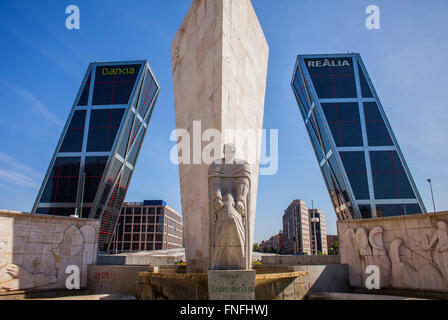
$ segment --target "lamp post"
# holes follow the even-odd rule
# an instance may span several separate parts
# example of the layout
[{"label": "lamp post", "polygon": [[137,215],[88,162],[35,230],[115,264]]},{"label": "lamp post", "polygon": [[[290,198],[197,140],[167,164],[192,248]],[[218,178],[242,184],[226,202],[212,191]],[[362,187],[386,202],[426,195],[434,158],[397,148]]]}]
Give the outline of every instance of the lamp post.
[{"label": "lamp post", "polygon": [[312,200],[312,215],[311,222],[313,225],[314,235],[314,239],[315,255],[317,255],[317,238],[316,227],[316,223],[318,223],[320,221],[319,218],[316,218],[314,208],[314,204]]},{"label": "lamp post", "polygon": [[315,217],[315,213],[313,209],[312,213],[313,211],[313,218],[311,220],[312,224],[313,222],[314,233],[314,237],[315,251],[315,255],[319,254],[317,252],[317,238],[316,227],[316,223],[318,223],[320,221],[319,218]]},{"label": "lamp post", "polygon": [[118,230],[121,224],[119,223],[118,222],[114,231],[115,239],[115,254],[118,254]]},{"label": "lamp post", "polygon": [[86,175],[84,171],[82,181],[82,189],[81,198],[80,215],[78,216],[82,217],[83,209],[84,195],[85,187],[85,183]]},{"label": "lamp post", "polygon": [[436,209],[435,204],[433,190],[432,185],[432,181],[429,177],[427,180],[430,186],[431,193],[432,199],[433,204],[434,212],[436,212]]}]

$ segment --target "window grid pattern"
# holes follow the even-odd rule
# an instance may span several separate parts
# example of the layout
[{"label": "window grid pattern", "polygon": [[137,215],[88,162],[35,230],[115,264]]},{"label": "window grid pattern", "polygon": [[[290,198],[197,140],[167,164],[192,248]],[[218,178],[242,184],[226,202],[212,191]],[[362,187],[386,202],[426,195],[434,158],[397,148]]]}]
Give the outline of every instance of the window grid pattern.
[{"label": "window grid pattern", "polygon": [[125,203],[123,207],[114,232],[109,249],[108,253],[127,253],[145,251],[173,249],[182,247],[183,229],[180,215],[179,215],[167,207],[153,206],[147,206],[143,204],[127,204]]},{"label": "window grid pattern", "polygon": [[[403,214],[421,213],[425,210],[414,184],[403,159],[392,139],[385,115],[380,112],[380,103],[374,95],[370,80],[363,70],[361,58],[356,54],[329,56],[299,56],[291,85],[295,94],[309,134],[337,215],[338,219],[357,218],[368,218],[396,211],[396,215]],[[328,149],[322,147],[321,141],[325,139],[316,139],[315,126],[324,116],[325,124],[319,126],[319,135],[331,139],[330,149],[333,153],[328,157]],[[392,160],[388,168],[379,170],[377,159],[380,152],[387,152]],[[307,97],[304,93],[306,84],[310,84],[313,109],[305,115],[305,102]],[[381,211],[377,215],[377,206]],[[393,192],[389,189],[393,186]]]}]

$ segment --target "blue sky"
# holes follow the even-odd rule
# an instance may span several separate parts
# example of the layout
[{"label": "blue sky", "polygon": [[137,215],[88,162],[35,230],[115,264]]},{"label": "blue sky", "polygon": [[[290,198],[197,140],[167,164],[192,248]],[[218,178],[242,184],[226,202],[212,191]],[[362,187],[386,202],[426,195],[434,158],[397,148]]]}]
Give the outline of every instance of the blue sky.
[{"label": "blue sky", "polygon": [[[448,116],[445,94],[448,87],[448,64],[445,56],[448,51],[447,20],[448,4],[446,0],[419,1],[415,0],[376,1],[288,0],[274,1],[252,0],[270,47],[270,55],[266,97],[264,127],[268,129],[279,129],[279,171],[275,176],[260,176],[255,236],[257,242],[267,238],[280,230],[283,211],[293,199],[302,199],[308,204],[322,209],[327,219],[327,233],[336,234],[335,215],[289,83],[297,54],[360,52],[369,72],[427,208],[433,210],[427,178],[432,177],[437,210],[448,209],[447,185],[448,175],[446,140]],[[107,61],[148,59],[156,73],[162,89],[127,197],[127,201],[140,201],[144,199],[165,199],[175,210],[181,211],[178,170],[168,159],[173,143],[168,139],[175,123],[170,54],[171,42],[192,0],[66,1],[22,1],[1,1],[0,6],[0,170],[0,209],[30,211],[87,67],[91,61]],[[65,27],[65,8],[72,3],[78,5],[81,12],[81,29],[69,31]],[[368,30],[365,26],[365,9],[370,4],[376,4],[381,9],[381,30]]]}]

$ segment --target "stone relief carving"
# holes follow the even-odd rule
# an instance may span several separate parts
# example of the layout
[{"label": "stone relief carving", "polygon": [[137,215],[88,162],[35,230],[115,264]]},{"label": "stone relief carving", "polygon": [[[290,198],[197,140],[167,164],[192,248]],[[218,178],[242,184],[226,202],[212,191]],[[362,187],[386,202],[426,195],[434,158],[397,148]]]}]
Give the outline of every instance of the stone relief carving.
[{"label": "stone relief carving", "polygon": [[83,254],[83,264],[91,264],[95,259],[97,249],[96,246],[96,233],[95,229],[91,226],[90,225],[86,225],[80,228],[80,230],[84,241]]},{"label": "stone relief carving", "polygon": [[[10,237],[5,237],[4,235],[0,235],[3,239],[0,242],[0,290],[6,291],[21,290],[36,288],[51,284],[56,282],[56,277],[52,275],[47,275],[36,271],[38,270],[33,270],[32,272],[21,266],[13,263],[12,259],[13,245]],[[40,263],[36,259],[33,261]],[[35,262],[33,266],[37,266]]]},{"label": "stone relief carving", "polygon": [[65,270],[66,266],[71,265],[76,265],[80,266],[82,262],[82,254],[84,242],[82,235],[79,229],[76,226],[72,225],[65,230],[62,241],[52,252],[56,259],[55,267],[57,270],[58,285],[63,285],[65,282]]},{"label": "stone relief carving", "polygon": [[432,237],[428,246],[430,250],[435,247],[434,260],[443,275],[445,279],[448,279],[448,227],[447,223],[443,221],[439,221],[437,224],[437,229],[434,233]]},{"label": "stone relief carving", "polygon": [[249,199],[251,184],[250,168],[247,163],[235,159],[235,149],[233,145],[227,144],[224,148],[225,157],[214,162],[209,169],[209,208],[210,214],[209,216],[211,270],[246,270],[250,268],[249,227],[250,202]]},{"label": "stone relief carving", "polygon": [[52,286],[65,287],[65,280],[66,276],[65,271],[66,266],[71,264],[80,266],[84,264],[92,263],[95,258],[96,231],[92,226],[86,225],[80,229],[73,225],[69,225],[63,233],[62,240],[59,244],[55,243],[53,248],[45,255],[41,252],[33,252],[29,254],[36,255],[32,260],[31,266],[28,268],[14,261],[13,248],[13,242],[16,239],[11,235],[0,235],[0,291],[12,291],[42,288]]},{"label": "stone relief carving", "polygon": [[356,242],[356,236],[355,232],[352,228],[348,228],[344,234],[342,242],[344,246],[344,251],[341,252],[344,257],[345,262],[348,264],[349,272],[350,276],[349,280],[351,286],[358,287],[363,286],[362,278],[363,276],[363,271],[361,267],[361,259]]},{"label": "stone relief carving", "polygon": [[364,286],[366,277],[365,270],[368,265],[375,265],[379,267],[381,273],[380,287],[386,287],[427,290],[437,290],[444,291],[448,290],[448,224],[444,221],[437,221],[435,229],[422,228],[413,230],[405,235],[405,240],[401,237],[392,237],[389,244],[389,250],[387,250],[383,240],[384,229],[380,226],[372,228],[369,233],[364,227],[346,229],[342,238],[343,246],[342,254],[344,263],[349,264],[350,282],[351,286]]},{"label": "stone relief carving", "polygon": [[383,227],[375,227],[370,231],[369,236],[369,242],[372,247],[373,260],[373,264],[379,266],[381,271],[380,285],[386,287],[390,286],[391,268],[391,262],[388,256],[387,250],[385,249],[383,239]]}]

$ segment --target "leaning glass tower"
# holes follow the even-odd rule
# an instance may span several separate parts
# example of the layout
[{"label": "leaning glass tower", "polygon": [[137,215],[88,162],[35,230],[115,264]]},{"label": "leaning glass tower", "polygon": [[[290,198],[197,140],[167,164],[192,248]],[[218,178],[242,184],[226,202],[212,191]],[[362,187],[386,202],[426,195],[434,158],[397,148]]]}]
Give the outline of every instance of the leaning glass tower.
[{"label": "leaning glass tower", "polygon": [[331,55],[299,55],[291,84],[332,201],[338,219],[342,220],[391,216],[422,213],[426,212],[425,208],[379,99],[359,54],[335,54]]},{"label": "leaning glass tower", "polygon": [[147,61],[134,61],[130,62],[91,63],[87,71],[39,192],[31,213],[65,216],[78,215],[83,218],[100,218],[99,251],[106,251],[115,228],[130,181],[155,105],[160,89],[159,85]]}]

